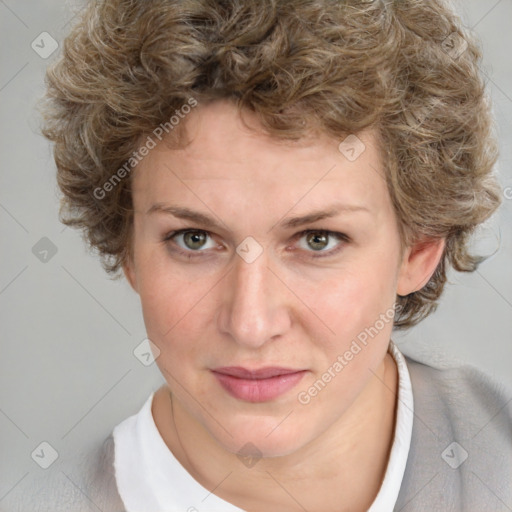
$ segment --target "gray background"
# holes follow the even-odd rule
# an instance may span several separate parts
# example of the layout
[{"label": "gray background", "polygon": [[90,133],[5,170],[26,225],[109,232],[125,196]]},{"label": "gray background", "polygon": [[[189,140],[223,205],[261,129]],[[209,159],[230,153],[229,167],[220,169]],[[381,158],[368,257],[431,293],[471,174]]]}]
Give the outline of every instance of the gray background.
[{"label": "gray background", "polygon": [[[62,226],[58,220],[58,194],[55,182],[55,170],[49,146],[39,133],[39,119],[34,105],[43,92],[43,77],[46,65],[56,57],[58,50],[45,60],[30,47],[44,30],[60,43],[77,8],[60,0],[28,1],[0,0],[0,90],[1,120],[0,226],[2,243],[2,264],[0,268],[1,348],[0,363],[0,510],[13,510],[18,495],[49,471],[59,471],[59,464],[106,436],[120,421],[137,412],[150,393],[164,381],[155,365],[145,367],[132,353],[146,336],[138,299],[124,280],[112,281],[106,276],[96,258],[85,250],[80,234]],[[483,69],[494,104],[501,142],[501,156],[498,167],[505,202],[499,213],[482,232],[476,247],[493,255],[472,275],[452,274],[438,313],[408,333],[394,337],[405,354],[431,353],[434,346],[456,358],[476,364],[508,385],[512,385],[512,156],[512,30],[512,1],[466,0],[458,7],[466,25],[473,28],[482,40],[484,55]],[[45,440],[60,454],[52,469],[43,470],[30,455]],[[49,248],[47,237],[58,252],[41,252]]]}]

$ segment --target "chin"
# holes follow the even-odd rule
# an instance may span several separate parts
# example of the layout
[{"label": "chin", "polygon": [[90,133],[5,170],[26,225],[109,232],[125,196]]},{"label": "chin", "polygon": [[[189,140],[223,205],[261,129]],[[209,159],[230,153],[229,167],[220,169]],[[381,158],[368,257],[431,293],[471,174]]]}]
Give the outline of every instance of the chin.
[{"label": "chin", "polygon": [[[210,433],[225,450],[243,457],[277,457],[289,455],[306,445],[310,439],[308,435],[307,426],[303,422],[299,425],[296,420],[292,423],[291,417],[286,419],[283,423],[279,424],[287,414],[278,420],[272,417],[252,417],[237,418],[223,424],[232,437],[215,424],[215,431]],[[288,425],[284,424],[289,421]]]}]

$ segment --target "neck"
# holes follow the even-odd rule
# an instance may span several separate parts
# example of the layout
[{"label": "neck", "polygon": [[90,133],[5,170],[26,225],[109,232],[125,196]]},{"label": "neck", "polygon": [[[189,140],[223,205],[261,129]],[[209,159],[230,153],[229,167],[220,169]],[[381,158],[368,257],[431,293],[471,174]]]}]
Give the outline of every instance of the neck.
[{"label": "neck", "polygon": [[242,465],[236,455],[223,449],[198,422],[191,421],[177,400],[172,401],[168,388],[164,386],[155,395],[153,403],[155,422],[166,444],[186,470],[205,488],[214,490],[216,495],[247,511],[264,509],[268,512],[286,510],[293,511],[340,511],[340,503],[347,503],[347,510],[366,509],[370,506],[379,490],[386,468],[394,433],[398,372],[393,358],[388,353],[380,366],[356,400],[339,420],[334,423],[322,435],[293,453],[286,456],[263,458],[250,468]]}]

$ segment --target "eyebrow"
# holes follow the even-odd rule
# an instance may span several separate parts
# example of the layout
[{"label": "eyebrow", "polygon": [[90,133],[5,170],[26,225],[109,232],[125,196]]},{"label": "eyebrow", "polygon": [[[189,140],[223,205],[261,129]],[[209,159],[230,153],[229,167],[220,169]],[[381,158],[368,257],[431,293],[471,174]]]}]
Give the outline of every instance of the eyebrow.
[{"label": "eyebrow", "polygon": [[[310,224],[320,220],[334,217],[342,213],[362,212],[371,213],[367,207],[360,205],[340,204],[336,204],[326,209],[320,210],[316,210],[304,215],[288,218],[280,221],[276,224],[285,229],[289,229],[304,225]],[[156,213],[170,214],[174,217],[195,222],[204,226],[210,229],[217,229],[221,228],[220,223],[210,216],[200,212],[184,207],[165,205],[161,203],[156,203],[150,207],[146,213],[148,215]]]}]

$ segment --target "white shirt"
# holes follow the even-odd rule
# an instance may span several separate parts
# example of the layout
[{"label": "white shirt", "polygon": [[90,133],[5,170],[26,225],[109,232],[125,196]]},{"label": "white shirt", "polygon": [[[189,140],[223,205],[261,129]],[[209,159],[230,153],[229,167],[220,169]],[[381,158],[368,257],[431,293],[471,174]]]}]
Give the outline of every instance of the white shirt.
[{"label": "white shirt", "polygon": [[[151,410],[154,391],[138,413],[126,419],[114,428],[113,434],[115,443],[115,471],[118,490],[128,512],[244,512],[243,510],[223,500],[204,487],[192,477],[171,452],[163,440],[157,428]],[[389,351],[397,364],[399,379],[398,403],[394,438],[386,471],[380,490],[368,512],[391,512],[396,502],[404,474],[410,446],[413,420],[413,398],[410,378],[405,359],[394,343],[390,341]]]}]

